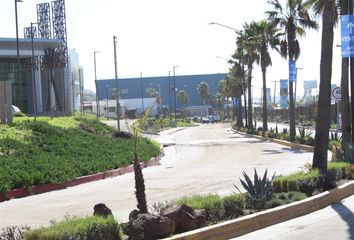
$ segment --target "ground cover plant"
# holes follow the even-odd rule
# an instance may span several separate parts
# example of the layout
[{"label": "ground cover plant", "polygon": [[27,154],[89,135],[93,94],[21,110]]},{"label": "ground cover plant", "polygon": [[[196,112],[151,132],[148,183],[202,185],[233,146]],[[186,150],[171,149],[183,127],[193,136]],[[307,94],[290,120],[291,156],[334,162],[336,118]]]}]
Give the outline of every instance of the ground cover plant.
[{"label": "ground cover plant", "polygon": [[[36,122],[31,118],[15,118],[13,125],[0,125],[0,191],[7,191],[15,188],[28,187],[35,185],[49,183],[62,183],[67,180],[82,176],[104,171],[132,164],[133,148],[133,139],[114,137],[115,130],[94,119],[94,116],[89,116],[83,117],[58,117],[52,119],[48,117],[38,117]],[[160,151],[158,145],[144,138],[141,138],[138,152],[140,160],[144,161],[158,155]]]},{"label": "ground cover plant", "polygon": [[77,217],[69,217],[64,220],[54,224],[49,227],[44,227],[37,229],[27,231],[24,235],[26,240],[45,240],[49,239],[54,240],[79,240],[83,239],[88,240],[96,240],[100,239],[109,240],[119,240],[123,239],[121,229],[119,225],[112,216],[107,218],[95,216],[90,217],[81,218]]}]

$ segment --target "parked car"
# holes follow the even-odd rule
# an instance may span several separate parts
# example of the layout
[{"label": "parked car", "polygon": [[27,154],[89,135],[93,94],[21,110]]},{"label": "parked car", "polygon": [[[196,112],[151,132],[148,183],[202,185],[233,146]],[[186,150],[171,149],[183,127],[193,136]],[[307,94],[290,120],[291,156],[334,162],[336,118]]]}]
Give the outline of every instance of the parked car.
[{"label": "parked car", "polygon": [[208,117],[211,123],[216,123],[221,122],[221,119],[219,115],[213,114],[215,115],[211,115]]},{"label": "parked car", "polygon": [[208,116],[206,117],[202,117],[201,122],[201,123],[205,124],[203,123],[210,123],[211,121],[209,117]]}]

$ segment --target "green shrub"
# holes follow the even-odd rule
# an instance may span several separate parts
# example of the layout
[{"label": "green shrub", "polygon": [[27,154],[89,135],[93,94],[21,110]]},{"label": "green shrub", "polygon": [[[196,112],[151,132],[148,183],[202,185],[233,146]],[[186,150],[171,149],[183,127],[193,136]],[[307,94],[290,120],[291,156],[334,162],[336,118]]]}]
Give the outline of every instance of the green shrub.
[{"label": "green shrub", "polygon": [[214,194],[209,194],[207,195],[195,195],[187,197],[184,197],[176,201],[177,204],[184,204],[189,206],[194,209],[204,209],[206,212],[207,221],[216,222],[223,219],[225,214],[225,209],[224,207],[222,198],[218,195]]},{"label": "green shrub", "polygon": [[329,162],[327,166],[327,180],[328,180],[332,183],[348,177],[348,169],[350,166],[351,165],[347,162]]},{"label": "green shrub", "polygon": [[25,233],[26,240],[84,240],[95,240],[99,239],[110,240],[118,240],[123,239],[121,231],[119,224],[115,221],[113,217],[104,218],[102,217],[88,217],[84,218],[74,217],[72,218],[68,218],[60,222],[56,223],[49,227],[43,227],[38,229],[27,231],[29,232]]},{"label": "green shrub", "polygon": [[[275,172],[270,180],[267,177],[267,170],[265,170],[263,177],[258,176],[256,169],[254,169],[254,181],[252,182],[249,176],[244,172],[243,171],[243,175],[245,179],[245,181],[244,181],[240,179],[242,185],[245,190],[247,191],[248,195],[249,202],[248,203],[250,208],[257,210],[261,210],[264,209],[266,201],[270,199],[272,195],[272,182],[274,178],[275,174]],[[240,189],[235,185],[234,185],[237,190],[241,193]]]},{"label": "green shrub", "polygon": [[[51,118],[45,117],[38,117],[36,122],[27,118],[16,118],[13,125],[0,125],[0,191],[7,191],[16,188],[29,187],[27,186],[50,183],[61,183],[74,178],[125,166],[130,165],[132,161],[133,151],[133,144],[131,139],[125,139],[113,137],[115,130],[91,117],[84,118],[66,117]],[[145,161],[159,154],[160,150],[156,144],[145,138],[141,138],[138,155],[141,160]]]},{"label": "green shrub", "polygon": [[233,195],[226,196],[222,198],[223,205],[225,210],[225,217],[228,218],[238,218],[236,217],[244,215],[246,197],[245,194],[231,194]]},{"label": "green shrub", "polygon": [[0,240],[25,240],[25,233],[31,229],[27,226],[11,226],[6,228],[0,229]]},{"label": "green shrub", "polygon": [[299,191],[307,194],[310,196],[315,190],[316,189],[321,189],[323,186],[323,177],[321,177],[318,170],[312,170],[308,173],[306,173],[302,171],[296,172],[292,174],[275,178],[274,182],[276,183],[276,188],[274,188],[274,192],[280,192]]},{"label": "green shrub", "polygon": [[306,194],[299,192],[286,192],[288,193],[283,192],[281,193],[274,193],[271,200],[267,202],[266,207],[267,208],[271,208],[287,204],[305,199],[307,197]]}]

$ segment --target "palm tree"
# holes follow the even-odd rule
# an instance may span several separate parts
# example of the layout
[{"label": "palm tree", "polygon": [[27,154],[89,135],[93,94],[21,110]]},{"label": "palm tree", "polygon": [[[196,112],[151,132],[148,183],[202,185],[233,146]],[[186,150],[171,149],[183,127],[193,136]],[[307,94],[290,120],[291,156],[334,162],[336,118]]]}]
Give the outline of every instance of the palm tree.
[{"label": "palm tree", "polygon": [[252,77],[253,65],[255,62],[259,63],[259,57],[257,53],[256,52],[256,48],[253,43],[253,42],[248,40],[252,39],[255,33],[255,29],[250,24],[246,23],[243,26],[244,30],[242,34],[237,38],[237,45],[243,52],[243,61],[242,61],[247,67],[247,83],[248,103],[248,127],[249,129],[253,129],[253,125],[252,104],[252,89],[251,91],[252,83]]},{"label": "palm tree", "polygon": [[183,90],[179,90],[181,91],[178,91],[177,96],[178,101],[181,105],[182,107],[182,111],[184,117],[184,106],[188,103],[189,99],[189,97],[187,91]]},{"label": "palm tree", "polygon": [[[312,164],[313,168],[318,168],[321,172],[326,173],[327,169],[327,157],[328,159],[327,150],[328,150],[330,119],[328,116],[330,115],[331,95],[332,60],[333,56],[333,30],[337,18],[336,15],[336,7],[335,0],[322,0],[318,1],[312,1],[312,6],[316,9],[322,12],[322,36],[321,53],[320,76],[320,87],[318,103],[318,109],[316,123],[316,129],[314,149],[313,162]],[[324,7],[320,10],[319,6]]]},{"label": "palm tree", "polygon": [[225,114],[224,112],[224,116],[228,118],[229,118],[229,99],[231,95],[230,90],[227,85],[227,81],[228,80],[224,79],[220,81],[218,86],[219,90],[220,93],[223,98],[226,99],[227,103],[227,109]]},{"label": "palm tree", "polygon": [[279,52],[278,47],[280,43],[280,39],[279,39],[281,35],[275,27],[268,20],[263,20],[259,22],[251,22],[250,24],[251,28],[255,30],[254,33],[253,38],[250,38],[250,40],[255,47],[256,53],[258,53],[260,57],[260,64],[262,72],[263,88],[263,125],[262,129],[264,134],[268,130],[267,125],[267,108],[268,104],[267,104],[266,81],[266,73],[267,67],[272,64],[271,58],[269,52],[269,48],[275,49]]},{"label": "palm tree", "polygon": [[[280,52],[282,57],[287,58],[291,61],[296,61],[300,54],[300,46],[296,36],[302,37],[305,36],[305,29],[318,29],[318,24],[309,15],[307,6],[303,2],[302,0],[286,0],[285,8],[280,4],[279,0],[268,0],[268,3],[274,7],[274,11],[267,11],[266,14],[268,18],[274,25],[279,27],[284,30],[284,38],[280,44]],[[296,131],[295,126],[295,114],[293,94],[293,82],[289,82],[289,101],[290,123],[290,135],[291,141],[295,140]]]},{"label": "palm tree", "polygon": [[204,82],[200,82],[197,87],[198,92],[202,99],[203,103],[203,105],[205,105],[209,95],[209,87],[208,83]]}]

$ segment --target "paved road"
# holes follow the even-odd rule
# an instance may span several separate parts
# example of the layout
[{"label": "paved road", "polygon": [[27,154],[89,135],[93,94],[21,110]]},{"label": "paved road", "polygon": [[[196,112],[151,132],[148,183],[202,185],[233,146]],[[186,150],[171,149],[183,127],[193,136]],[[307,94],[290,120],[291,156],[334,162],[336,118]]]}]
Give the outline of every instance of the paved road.
[{"label": "paved road", "polygon": [[241,240],[251,240],[255,239],[270,240],[299,240],[297,239],[306,240],[354,240],[354,196],[347,198],[342,201],[310,214],[297,218],[278,224],[244,235],[234,239]]},{"label": "paved road", "polygon": [[[193,194],[213,192],[222,194],[234,191],[233,183],[238,184],[243,170],[251,174],[255,168],[262,172],[267,167],[270,173],[284,174],[298,170],[300,166],[311,160],[312,154],[280,145],[236,134],[230,131],[228,124],[208,124],[195,127],[164,132],[156,139],[161,142],[177,143],[164,149],[165,153],[160,166],[152,167],[143,170],[145,179],[148,204]],[[105,203],[111,208],[116,219],[123,221],[127,220],[129,212],[136,207],[136,201],[134,195],[134,177],[132,173],[125,175],[81,185],[66,189],[0,203],[0,228],[4,226],[25,224],[33,226],[47,224],[50,220],[63,218],[66,214],[73,215],[87,215],[92,214],[93,205],[101,202]]]}]

